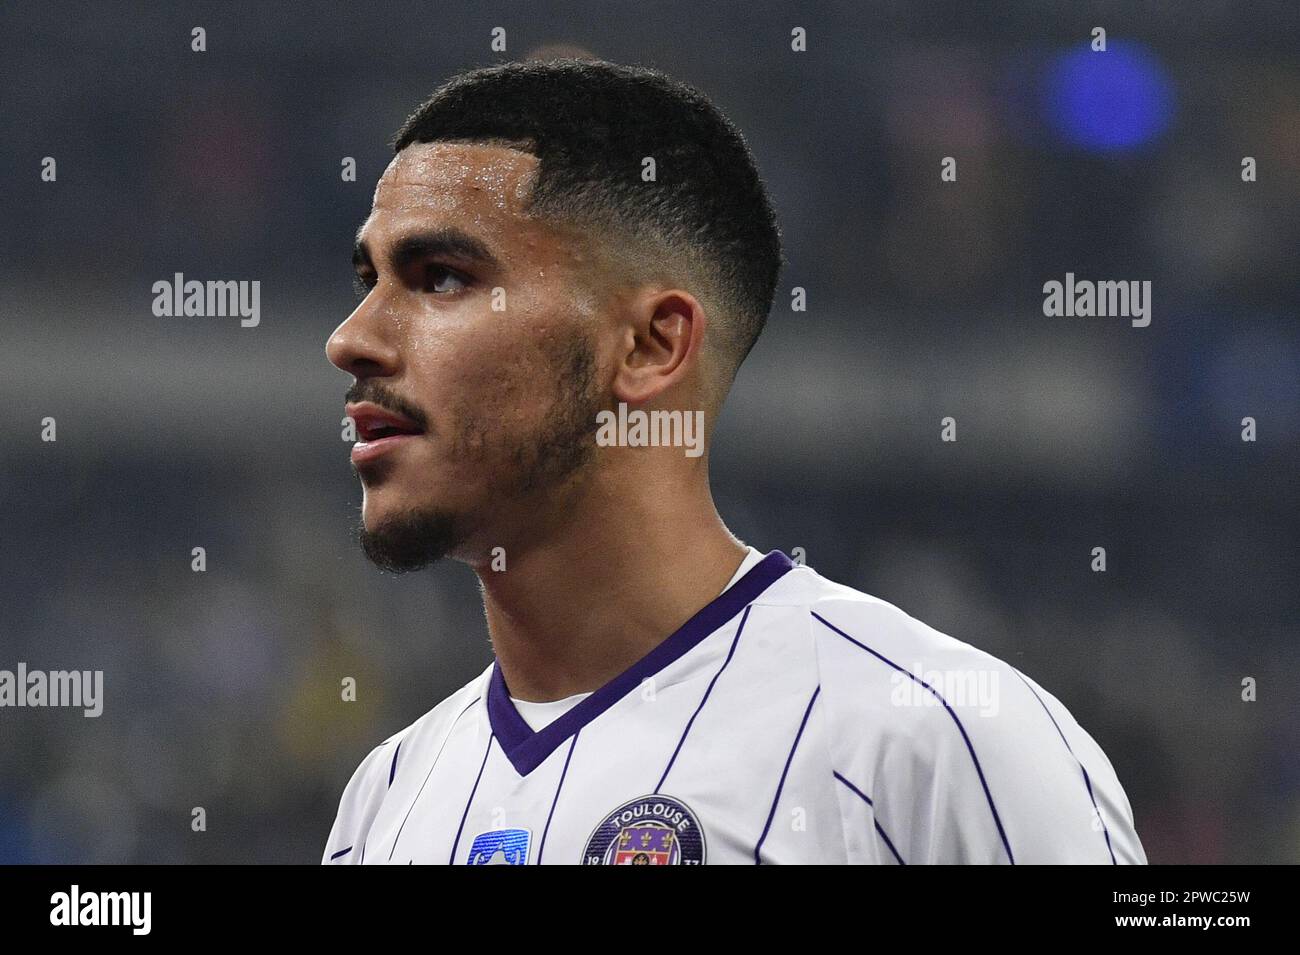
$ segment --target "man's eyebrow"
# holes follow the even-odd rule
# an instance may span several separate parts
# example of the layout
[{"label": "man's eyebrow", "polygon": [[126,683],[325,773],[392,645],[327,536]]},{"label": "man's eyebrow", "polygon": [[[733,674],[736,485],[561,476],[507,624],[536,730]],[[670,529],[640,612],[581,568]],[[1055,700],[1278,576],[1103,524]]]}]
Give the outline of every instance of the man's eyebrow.
[{"label": "man's eyebrow", "polygon": [[[430,231],[407,235],[395,242],[388,252],[388,260],[393,271],[400,271],[411,264],[422,259],[440,256],[450,257],[474,263],[486,268],[499,269],[501,264],[498,258],[483,241],[456,227],[446,227]],[[366,243],[358,237],[354,245],[353,258],[353,267],[371,266],[371,256]]]},{"label": "man's eyebrow", "polygon": [[358,271],[364,266],[369,267],[371,263],[371,257],[367,245],[360,237],[360,228],[354,241],[352,256],[352,262],[354,269]]}]

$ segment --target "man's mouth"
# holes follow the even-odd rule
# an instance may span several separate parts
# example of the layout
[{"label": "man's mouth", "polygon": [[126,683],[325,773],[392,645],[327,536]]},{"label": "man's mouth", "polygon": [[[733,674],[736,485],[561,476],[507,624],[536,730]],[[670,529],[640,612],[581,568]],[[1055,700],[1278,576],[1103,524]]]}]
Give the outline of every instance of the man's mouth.
[{"label": "man's mouth", "polygon": [[387,410],[371,401],[346,405],[345,412],[355,423],[358,440],[353,447],[351,457],[354,464],[364,463],[377,457],[402,444],[407,439],[422,435],[425,431],[410,419],[398,413]]}]

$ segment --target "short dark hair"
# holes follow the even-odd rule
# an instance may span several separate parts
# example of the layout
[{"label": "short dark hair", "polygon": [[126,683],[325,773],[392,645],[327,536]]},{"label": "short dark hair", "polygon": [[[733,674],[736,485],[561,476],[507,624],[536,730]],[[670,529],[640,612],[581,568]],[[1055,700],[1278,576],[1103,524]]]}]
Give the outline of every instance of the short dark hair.
[{"label": "short dark hair", "polygon": [[[739,130],[700,92],[654,69],[621,65],[599,60],[563,58],[541,61],[512,62],[471,70],[447,80],[403,125],[393,141],[396,153],[414,143],[445,141],[520,143],[540,160],[528,208],[542,217],[597,223],[620,231],[619,241],[646,241],[684,253],[687,260],[704,264],[725,309],[733,316],[726,336],[732,374],[757,340],[771,308],[782,261],[781,241],[775,214],[748,147]],[[642,182],[642,159],[656,157],[656,183]]]}]

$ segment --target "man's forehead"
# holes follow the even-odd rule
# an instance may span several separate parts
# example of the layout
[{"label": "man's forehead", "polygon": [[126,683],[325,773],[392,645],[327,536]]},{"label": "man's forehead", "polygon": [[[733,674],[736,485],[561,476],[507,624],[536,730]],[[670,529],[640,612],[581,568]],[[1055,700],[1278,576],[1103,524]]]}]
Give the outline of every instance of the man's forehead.
[{"label": "man's forehead", "polygon": [[498,144],[439,142],[409,145],[393,159],[377,185],[373,208],[357,233],[357,243],[366,255],[383,255],[383,249],[411,234],[418,234],[442,227],[456,228],[485,243],[494,257],[507,264],[540,259],[590,268],[588,243],[582,228],[531,215],[526,207],[532,191],[539,158],[524,150]]},{"label": "man's forehead", "polygon": [[538,159],[532,154],[502,145],[436,142],[410,145],[395,156],[380,179],[374,195],[374,209],[430,204],[442,208],[459,205],[485,206],[507,214],[521,212],[529,194]]}]

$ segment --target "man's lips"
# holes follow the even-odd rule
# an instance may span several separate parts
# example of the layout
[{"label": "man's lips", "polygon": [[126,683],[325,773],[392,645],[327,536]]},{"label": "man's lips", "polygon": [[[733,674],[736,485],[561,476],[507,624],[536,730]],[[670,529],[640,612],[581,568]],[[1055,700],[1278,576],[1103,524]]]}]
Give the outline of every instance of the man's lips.
[{"label": "man's lips", "polygon": [[346,405],[345,412],[355,423],[358,439],[351,452],[351,458],[354,464],[364,463],[424,433],[422,428],[405,416],[388,410],[372,402],[361,402]]},{"label": "man's lips", "polygon": [[397,434],[402,435],[411,435],[423,433],[423,429],[403,415],[387,410],[372,402],[346,404],[345,413],[355,422],[360,440],[367,442]]}]

